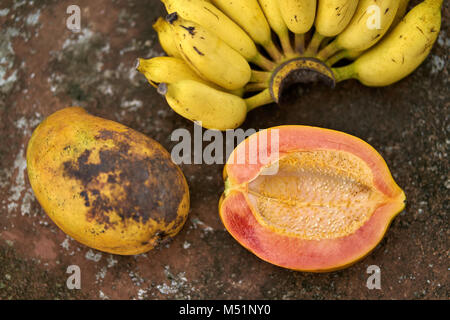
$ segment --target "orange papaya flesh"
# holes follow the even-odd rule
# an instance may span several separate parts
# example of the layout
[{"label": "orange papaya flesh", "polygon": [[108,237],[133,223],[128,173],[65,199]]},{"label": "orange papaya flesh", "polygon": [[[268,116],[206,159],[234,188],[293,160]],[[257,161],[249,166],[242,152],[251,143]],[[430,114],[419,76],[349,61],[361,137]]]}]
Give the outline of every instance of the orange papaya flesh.
[{"label": "orange papaya flesh", "polygon": [[27,170],[31,186],[37,199],[47,214],[62,231],[83,244],[101,251],[123,255],[131,255],[143,253],[155,247],[178,233],[186,221],[189,209],[189,189],[181,169],[172,162],[170,154],[156,141],[119,123],[88,114],[83,108],[71,107],[57,111],[42,122],[34,131],[27,148]]},{"label": "orange papaya flesh", "polygon": [[[358,261],[372,251],[384,236],[392,219],[405,207],[405,195],[393,179],[385,162],[375,149],[360,139],[344,133],[331,130],[304,126],[283,126],[269,129],[250,136],[233,151],[224,169],[225,189],[219,204],[220,217],[227,230],[243,246],[265,261],[289,269],[312,272],[323,272],[341,269]],[[257,161],[250,162],[252,145],[259,145],[258,138],[262,135],[270,136],[271,130],[278,130],[277,149],[269,138],[264,145],[267,149],[264,157],[258,157]],[[271,174],[262,174],[263,170],[274,167],[278,168]],[[237,161],[237,154],[242,157],[243,161]]]}]

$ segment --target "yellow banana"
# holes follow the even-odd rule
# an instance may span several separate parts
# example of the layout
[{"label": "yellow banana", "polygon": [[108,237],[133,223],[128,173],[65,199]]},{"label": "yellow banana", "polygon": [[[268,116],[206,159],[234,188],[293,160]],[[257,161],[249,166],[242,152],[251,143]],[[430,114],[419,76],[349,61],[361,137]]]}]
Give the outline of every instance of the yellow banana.
[{"label": "yellow banana", "polygon": [[271,29],[257,0],[211,0],[211,2],[244,29],[256,43],[262,45],[275,61],[281,60],[282,56],[277,47],[274,45],[271,34]]},{"label": "yellow banana", "polygon": [[202,79],[197,73],[193,71],[185,61],[179,58],[171,57],[157,57],[149,59],[138,59],[137,62],[136,69],[144,75],[152,85],[155,83],[172,83],[184,80],[193,80],[207,84],[208,82]]},{"label": "yellow banana", "polygon": [[336,39],[319,52],[317,57],[322,60],[326,60],[340,50],[352,50],[363,51],[375,45],[384,35],[389,29],[397,12],[399,4],[399,0],[360,0],[353,18],[343,32],[338,35]]},{"label": "yellow banana", "polygon": [[310,30],[313,25],[316,13],[317,0],[275,0],[278,2],[281,14],[289,30],[295,34],[295,50],[303,54],[305,45],[305,34]]},{"label": "yellow banana", "polygon": [[407,76],[411,73],[423,62],[430,52],[439,34],[441,23],[441,7],[443,0],[426,0],[411,10],[392,32],[375,47],[362,55],[351,65],[333,70],[338,81],[340,81],[350,78],[355,78],[365,85],[370,86],[386,86],[396,82]]},{"label": "yellow banana", "polygon": [[171,57],[157,57],[149,59],[137,59],[136,69],[144,75],[152,86],[156,87],[156,83],[171,83],[178,82],[182,80],[193,80],[208,85],[215,89],[228,92],[241,97],[243,96],[245,90],[242,88],[235,90],[227,90],[218,86],[211,82],[201,78],[185,61],[179,58]]},{"label": "yellow banana", "polygon": [[158,90],[159,93],[164,95],[168,103],[175,112],[184,117],[192,121],[200,121],[203,127],[208,129],[223,130],[238,128],[245,120],[247,112],[247,106],[244,99],[228,93],[217,90],[199,82],[191,80],[184,80],[170,84],[160,84]]},{"label": "yellow banana", "polygon": [[258,0],[261,7],[271,27],[278,36],[283,49],[284,53],[289,56],[293,55],[294,53],[290,40],[289,30],[281,15],[280,9],[277,0]]},{"label": "yellow banana", "polygon": [[159,41],[161,46],[166,53],[170,56],[181,58],[181,54],[179,52],[175,42],[174,41],[174,36],[172,32],[171,28],[167,21],[163,17],[159,17],[153,25],[154,30],[157,32]]},{"label": "yellow banana", "polygon": [[315,24],[315,32],[306,52],[306,56],[314,56],[317,52],[325,38],[335,36],[342,32],[349,23],[355,12],[358,4],[358,0],[318,0],[317,13]]},{"label": "yellow banana", "polygon": [[296,34],[303,34],[309,31],[313,25],[316,13],[317,0],[276,0],[278,1],[281,14],[289,30]]},{"label": "yellow banana", "polygon": [[317,15],[315,22],[316,31],[323,36],[328,37],[333,37],[339,34],[344,30],[351,20],[356,10],[358,4],[358,0],[318,0]]},{"label": "yellow banana", "polygon": [[249,81],[251,77],[251,70],[249,65],[245,58],[214,34],[198,24],[181,18],[176,13],[172,13],[167,18],[175,34],[178,47],[184,59],[201,77],[210,81],[228,90],[236,90],[245,86]]},{"label": "yellow banana", "polygon": [[232,48],[241,54],[245,59],[258,65],[266,69],[272,68],[271,62],[259,53],[255,44],[251,38],[233,21],[208,1],[202,0],[161,0],[164,4],[168,13],[177,12],[183,18],[194,22],[202,26],[215,34]]}]

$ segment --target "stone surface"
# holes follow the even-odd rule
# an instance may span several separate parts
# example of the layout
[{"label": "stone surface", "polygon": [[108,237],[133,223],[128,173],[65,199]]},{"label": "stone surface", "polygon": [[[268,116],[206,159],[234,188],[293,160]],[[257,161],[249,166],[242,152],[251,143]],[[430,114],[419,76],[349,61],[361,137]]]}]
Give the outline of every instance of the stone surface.
[{"label": "stone surface", "polygon": [[[243,128],[264,128],[285,124],[306,124],[339,130],[358,136],[373,145],[386,160],[398,184],[405,190],[408,200],[407,208],[394,221],[385,238],[368,258],[345,270],[323,274],[309,274],[285,270],[262,261],[244,249],[226,232],[218,217],[217,204],[223,188],[222,165],[182,165],[192,192],[190,218],[181,232],[170,244],[143,255],[126,257],[109,255],[88,248],[65,236],[45,214],[33,196],[26,174],[25,148],[33,129],[52,112],[69,105],[82,105],[91,113],[120,122],[154,138],[170,151],[175,144],[170,138],[173,130],[184,127],[193,133],[193,125],[177,115],[133,67],[136,58],[163,55],[151,26],[157,16],[165,14],[159,1],[77,0],[81,10],[81,32],[75,34],[66,28],[67,8],[73,1],[21,1],[3,0],[0,8],[0,299],[65,299],[69,298],[100,299],[197,299],[201,298],[226,299],[449,299],[448,267],[449,239],[448,217],[450,178],[448,171],[449,123],[449,55],[450,36],[448,3],[444,8],[443,25],[439,40],[426,62],[405,80],[386,88],[367,88],[354,81],[341,82],[334,91],[320,84],[291,88],[280,107],[272,105],[251,112]],[[66,288],[67,268],[70,264],[81,267],[81,290],[70,290]],[[381,290],[368,290],[366,268],[377,264],[381,269]]]}]

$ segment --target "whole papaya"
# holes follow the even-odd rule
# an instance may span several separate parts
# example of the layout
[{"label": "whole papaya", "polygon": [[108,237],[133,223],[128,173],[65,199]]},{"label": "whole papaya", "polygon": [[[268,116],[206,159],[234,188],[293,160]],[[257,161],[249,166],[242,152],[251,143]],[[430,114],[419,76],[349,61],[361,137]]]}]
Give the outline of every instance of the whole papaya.
[{"label": "whole papaya", "polygon": [[69,107],[56,112],[43,121],[35,130],[29,142],[27,150],[27,166],[29,179],[37,199],[50,218],[67,234],[76,240],[90,247],[114,254],[129,255],[143,253],[153,248],[164,239],[175,236],[181,229],[187,218],[189,207],[189,192],[187,183],[181,169],[171,161],[170,154],[157,142],[134,130],[116,122],[104,119],[88,114],[84,109],[77,107]]}]

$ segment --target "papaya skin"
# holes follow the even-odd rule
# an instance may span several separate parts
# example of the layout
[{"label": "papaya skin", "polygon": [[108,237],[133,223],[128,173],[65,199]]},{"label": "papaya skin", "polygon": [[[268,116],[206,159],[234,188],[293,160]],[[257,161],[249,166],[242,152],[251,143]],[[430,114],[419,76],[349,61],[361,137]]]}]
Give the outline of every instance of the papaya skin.
[{"label": "papaya skin", "polygon": [[[222,222],[233,238],[248,250],[266,262],[285,268],[305,272],[329,272],[346,268],[363,259],[378,245],[385,235],[392,221],[405,207],[405,194],[394,181],[384,160],[372,147],[360,139],[337,131],[305,126],[283,126],[268,129],[268,130],[279,129],[279,159],[296,152],[320,152],[327,151],[343,153],[349,153],[368,168],[370,179],[366,180],[377,193],[372,211],[368,218],[356,229],[343,236],[331,236],[327,238],[310,239],[301,235],[289,234],[287,230],[277,229],[261,220],[261,212],[255,204],[253,195],[255,182],[259,177],[261,170],[269,164],[263,162],[271,158],[271,146],[268,142],[268,151],[264,161],[256,164],[227,163],[224,169],[225,191],[219,202],[219,212]],[[228,159],[233,159],[234,153],[240,150],[248,150],[249,143],[257,138],[258,133],[250,137],[237,147]],[[305,214],[304,210],[298,207],[296,214]],[[288,194],[287,199],[296,199],[284,191],[280,193]],[[312,198],[319,202],[313,206],[321,203],[312,193]],[[332,229],[340,227],[331,223]],[[292,219],[288,221],[295,225],[296,221]],[[334,202],[340,197],[333,197]],[[267,196],[274,201],[269,194]],[[307,205],[305,209],[310,209]]]},{"label": "papaya skin", "polygon": [[[404,206],[398,206],[392,210],[388,219],[384,220],[385,224],[383,229],[381,229],[378,237],[378,241],[372,243],[370,247],[366,250],[361,252],[361,254],[347,262],[330,267],[320,268],[312,268],[289,266],[285,264],[277,262],[262,255],[253,247],[242,241],[242,238],[231,232],[230,233],[232,237],[246,249],[265,261],[276,266],[301,272],[318,273],[326,273],[341,270],[349,267],[357,263],[367,257],[380,242],[384,237],[389,227],[394,219],[404,208]],[[224,202],[229,198],[222,195],[219,204],[219,209],[221,221],[228,230],[229,228],[227,219],[224,212]],[[234,191],[229,196],[237,195],[239,193]],[[286,238],[279,238],[280,241],[286,240]]]},{"label": "papaya skin", "polygon": [[79,242],[97,250],[120,255],[133,255],[147,252],[165,240],[175,236],[181,229],[186,221],[189,209],[189,189],[185,178],[179,167],[172,162],[169,153],[157,142],[134,130],[116,122],[104,119],[88,114],[84,109],[77,107],[69,107],[56,112],[43,121],[34,131],[27,148],[27,169],[30,182],[35,195],[44,210],[60,229]]}]

